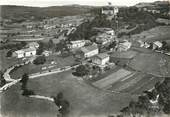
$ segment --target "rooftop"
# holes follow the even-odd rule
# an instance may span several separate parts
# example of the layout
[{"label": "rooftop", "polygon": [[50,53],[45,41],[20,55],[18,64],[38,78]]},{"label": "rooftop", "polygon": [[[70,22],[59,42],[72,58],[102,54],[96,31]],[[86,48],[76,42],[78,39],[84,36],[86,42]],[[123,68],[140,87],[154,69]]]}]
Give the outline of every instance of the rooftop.
[{"label": "rooftop", "polygon": [[109,57],[109,55],[105,53],[102,53],[95,56],[101,59],[103,59]]},{"label": "rooftop", "polygon": [[98,49],[97,45],[95,44],[81,48],[81,52],[82,51],[85,53]]},{"label": "rooftop", "polygon": [[36,49],[34,48],[25,48],[27,49],[23,49],[20,51],[28,52],[32,51],[36,51]]}]

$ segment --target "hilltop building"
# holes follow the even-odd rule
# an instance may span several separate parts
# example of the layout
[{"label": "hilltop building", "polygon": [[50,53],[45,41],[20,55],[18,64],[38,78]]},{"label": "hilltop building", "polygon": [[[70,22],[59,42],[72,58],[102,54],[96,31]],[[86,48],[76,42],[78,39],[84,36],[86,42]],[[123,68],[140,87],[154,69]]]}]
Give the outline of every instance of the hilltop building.
[{"label": "hilltop building", "polygon": [[101,13],[106,15],[110,15],[117,16],[117,15],[119,11],[118,7],[113,7],[109,6],[107,7],[103,7]]}]

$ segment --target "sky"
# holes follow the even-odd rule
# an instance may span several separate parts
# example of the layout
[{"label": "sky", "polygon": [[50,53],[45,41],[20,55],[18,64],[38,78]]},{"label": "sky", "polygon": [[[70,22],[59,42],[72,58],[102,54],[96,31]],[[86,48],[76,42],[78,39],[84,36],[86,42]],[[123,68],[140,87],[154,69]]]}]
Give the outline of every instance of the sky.
[{"label": "sky", "polygon": [[87,5],[100,6],[107,5],[109,1],[110,3],[111,1],[112,5],[125,6],[131,6],[136,4],[140,2],[153,2],[157,0],[0,0],[0,5],[17,5],[32,6],[36,6],[43,7],[52,6],[67,5],[74,4]]}]

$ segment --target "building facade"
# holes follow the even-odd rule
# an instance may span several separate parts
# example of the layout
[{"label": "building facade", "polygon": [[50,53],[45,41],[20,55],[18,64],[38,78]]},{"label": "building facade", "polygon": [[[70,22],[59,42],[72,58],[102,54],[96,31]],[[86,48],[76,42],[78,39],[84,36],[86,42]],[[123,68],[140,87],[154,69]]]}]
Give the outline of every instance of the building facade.
[{"label": "building facade", "polygon": [[13,57],[14,56],[18,58],[29,57],[37,55],[36,54],[36,49],[34,48],[28,48],[24,49],[18,50],[13,53]]},{"label": "building facade", "polygon": [[85,41],[83,40],[79,40],[75,41],[70,41],[70,44],[67,45],[69,49],[79,48],[84,46],[85,45]]},{"label": "building facade", "polygon": [[111,57],[107,54],[103,53],[101,54],[99,54],[92,58],[92,62],[95,64],[100,65],[104,65],[109,62],[110,58]]},{"label": "building facade", "polygon": [[107,15],[112,15],[117,16],[117,15],[119,11],[118,7],[113,7],[110,6],[106,7],[102,8],[102,9],[101,13]]}]

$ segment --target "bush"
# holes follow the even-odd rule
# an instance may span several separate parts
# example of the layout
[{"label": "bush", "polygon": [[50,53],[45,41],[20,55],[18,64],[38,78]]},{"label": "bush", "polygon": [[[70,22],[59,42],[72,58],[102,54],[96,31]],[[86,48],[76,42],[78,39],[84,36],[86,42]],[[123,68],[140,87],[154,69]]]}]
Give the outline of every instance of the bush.
[{"label": "bush", "polygon": [[2,71],[0,71],[0,87],[5,85],[6,84],[6,80],[4,79]]},{"label": "bush", "polygon": [[73,75],[78,76],[82,76],[80,77],[87,75],[89,72],[88,66],[83,65],[79,65],[81,66],[78,66],[73,74]]},{"label": "bush", "polygon": [[21,88],[23,90],[25,90],[27,86],[27,83],[29,78],[28,74],[25,73],[22,77],[23,78],[19,81],[22,83]]},{"label": "bush", "polygon": [[42,64],[43,64],[47,61],[46,60],[45,56],[40,56],[36,58],[33,62],[33,63],[37,65]]},{"label": "bush", "polygon": [[35,95],[35,93],[31,90],[26,89],[24,90],[23,91],[22,95],[24,96]]},{"label": "bush", "polygon": [[6,57],[11,57],[13,52],[10,50],[9,50],[6,55]]},{"label": "bush", "polygon": [[63,115],[65,115],[69,113],[69,107],[70,105],[68,101],[66,100],[62,100],[61,103],[62,108],[59,109],[59,112]]}]

